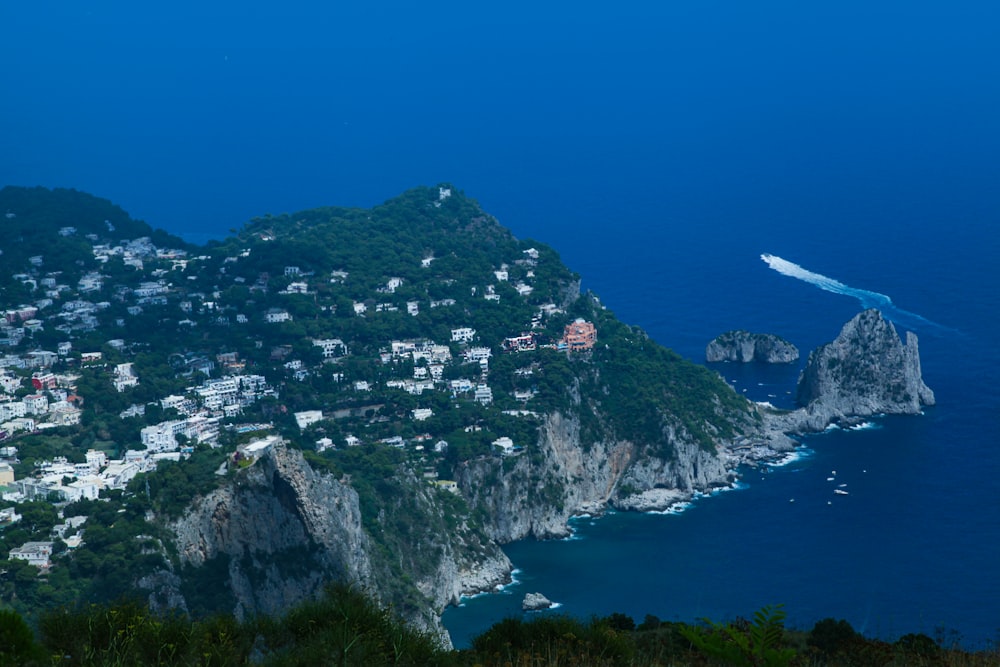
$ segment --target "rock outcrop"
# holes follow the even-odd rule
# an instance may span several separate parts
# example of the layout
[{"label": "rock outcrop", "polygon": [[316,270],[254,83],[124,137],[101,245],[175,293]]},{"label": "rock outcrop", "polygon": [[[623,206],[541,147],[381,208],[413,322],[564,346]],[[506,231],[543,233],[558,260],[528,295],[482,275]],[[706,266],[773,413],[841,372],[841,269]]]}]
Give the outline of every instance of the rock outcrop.
[{"label": "rock outcrop", "polygon": [[235,483],[224,485],[198,500],[190,510],[171,526],[181,564],[197,567],[220,561],[226,563],[227,584],[233,595],[237,615],[260,613],[275,614],[321,590],[325,581],[338,580],[369,587],[373,582],[369,539],[363,528],[357,493],[349,486],[311,469],[298,452],[278,445],[252,466],[240,472]]},{"label": "rock outcrop", "polygon": [[503,458],[485,457],[471,460],[460,465],[455,473],[458,486],[471,507],[478,508],[487,519],[484,526],[490,537],[501,543],[532,537],[538,539],[569,537],[568,520],[576,515],[601,513],[609,507],[639,510],[661,510],[697,494],[734,483],[735,462],[722,445],[707,450],[672,428],[665,429],[662,438],[669,446],[670,455],[655,454],[635,443],[622,440],[599,441],[586,448],[580,444],[580,418],[555,413],[545,416],[535,453]]},{"label": "rock outcrop", "polygon": [[538,611],[547,609],[553,606],[553,602],[541,593],[529,593],[524,596],[522,603],[522,611]]},{"label": "rock outcrop", "polygon": [[709,343],[706,349],[706,361],[711,362],[733,361],[738,362],[790,363],[799,359],[799,350],[791,343],[776,335],[752,333],[744,330],[734,330],[722,334]]},{"label": "rock outcrop", "polygon": [[907,331],[905,345],[891,323],[876,309],[868,309],[848,321],[834,341],[818,348],[811,353],[798,382],[797,399],[806,409],[814,426],[849,417],[863,417],[878,414],[918,414],[922,407],[935,404],[934,393],[927,387],[922,378],[917,336]]},{"label": "rock outcrop", "polygon": [[829,425],[880,414],[918,414],[923,407],[935,404],[935,396],[922,379],[917,336],[907,331],[905,344],[900,338],[894,326],[876,309],[869,309],[859,314],[846,323],[835,340],[811,352],[798,383],[797,400],[803,407],[791,412],[764,411],[766,429],[774,437],[820,431]]},{"label": "rock outcrop", "polygon": [[[581,415],[600,420],[600,404],[575,394],[570,409],[543,415],[537,441],[529,450],[510,456],[484,456],[459,463],[453,472],[458,489],[475,522],[458,520],[444,509],[441,494],[406,466],[399,467],[380,493],[377,516],[362,520],[360,498],[348,480],[313,470],[300,453],[279,445],[229,483],[199,500],[186,515],[172,525],[181,567],[214,565],[225,579],[238,613],[277,612],[321,589],[324,582],[333,579],[362,585],[417,626],[436,632],[447,642],[438,614],[462,595],[491,590],[510,581],[511,564],[497,545],[520,539],[569,536],[568,519],[584,513],[599,513],[609,507],[634,510],[662,510],[701,493],[732,484],[739,464],[773,457],[795,445],[789,435],[816,431],[845,418],[883,413],[913,413],[934,402],[934,395],[922,381],[916,336],[907,333],[905,344],[878,311],[865,311],[846,324],[837,339],[812,353],[799,381],[800,410],[780,411],[761,405],[734,419],[729,435],[710,424],[711,442],[693,436],[690,426],[663,414],[658,442],[639,442],[614,436],[614,429],[597,429],[603,436],[591,442],[582,434]],[[174,577],[164,574],[149,580],[147,588],[159,598],[183,607]]]},{"label": "rock outcrop", "polygon": [[[369,591],[385,604],[390,604],[414,625],[439,634],[444,642],[448,641],[438,616],[448,604],[457,604],[461,596],[493,589],[497,584],[510,582],[511,563],[495,543],[478,541],[474,533],[460,526],[451,531],[437,530],[431,514],[441,512],[430,485],[415,483],[406,497],[406,506],[426,533],[415,530],[416,543],[404,554],[393,554],[391,563],[363,524],[358,493],[347,483],[310,467],[300,452],[278,444],[253,465],[238,473],[236,480],[199,499],[185,515],[171,525],[181,565],[202,568],[215,563],[223,581],[212,581],[213,587],[227,587],[238,615],[281,613],[290,606],[320,592],[327,581],[348,582]],[[173,598],[176,607],[179,591],[164,591],[162,575],[155,586],[147,586],[160,599]],[[399,585],[400,573],[412,582],[412,587]]]}]

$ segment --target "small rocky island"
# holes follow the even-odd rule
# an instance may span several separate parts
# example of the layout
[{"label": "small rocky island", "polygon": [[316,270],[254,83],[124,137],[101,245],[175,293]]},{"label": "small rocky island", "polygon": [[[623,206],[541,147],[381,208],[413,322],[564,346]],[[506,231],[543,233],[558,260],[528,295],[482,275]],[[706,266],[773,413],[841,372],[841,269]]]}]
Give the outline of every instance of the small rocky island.
[{"label": "small rocky island", "polygon": [[527,593],[522,602],[522,611],[538,611],[547,609],[553,606],[553,603],[541,593]]},{"label": "small rocky island", "polygon": [[860,313],[845,324],[836,339],[812,351],[800,376],[797,387],[797,402],[803,407],[791,412],[776,411],[763,413],[766,429],[779,440],[784,435],[796,435],[819,431],[831,424],[848,424],[858,419],[881,414],[919,414],[923,407],[935,404],[935,394],[923,381],[919,353],[917,335],[907,331],[903,341],[892,324],[876,309],[869,309]]},{"label": "small rocky island", "polygon": [[706,349],[706,362],[715,362],[731,361],[738,362],[788,363],[798,360],[800,355],[796,346],[777,335],[754,333],[743,330],[733,330],[719,336],[709,343]]}]

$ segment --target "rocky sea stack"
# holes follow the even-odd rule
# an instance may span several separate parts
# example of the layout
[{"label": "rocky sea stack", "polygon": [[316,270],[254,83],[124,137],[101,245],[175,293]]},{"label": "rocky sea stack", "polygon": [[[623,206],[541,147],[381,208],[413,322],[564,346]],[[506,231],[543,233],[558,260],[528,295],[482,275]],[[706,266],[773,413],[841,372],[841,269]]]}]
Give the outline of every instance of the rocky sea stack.
[{"label": "rocky sea stack", "polygon": [[835,340],[818,348],[811,353],[798,382],[797,397],[799,403],[808,407],[811,411],[825,413],[833,417],[850,416],[864,416],[881,413],[902,414],[916,414],[925,406],[935,404],[934,394],[923,382],[916,334],[907,331],[904,345],[892,323],[886,320],[877,309],[869,309],[852,318],[843,328]]},{"label": "rocky sea stack", "polygon": [[787,444],[787,437],[820,431],[832,424],[850,424],[874,415],[889,414],[919,414],[923,407],[935,404],[934,392],[923,382],[916,334],[907,331],[904,344],[893,325],[876,308],[861,312],[845,324],[837,338],[811,352],[797,384],[797,400],[801,407],[792,412],[762,409],[765,439],[773,449]]},{"label": "rocky sea stack", "polygon": [[753,333],[743,330],[733,330],[719,336],[709,343],[706,349],[706,362],[732,361],[737,362],[789,363],[799,359],[800,354],[796,346],[776,335]]}]

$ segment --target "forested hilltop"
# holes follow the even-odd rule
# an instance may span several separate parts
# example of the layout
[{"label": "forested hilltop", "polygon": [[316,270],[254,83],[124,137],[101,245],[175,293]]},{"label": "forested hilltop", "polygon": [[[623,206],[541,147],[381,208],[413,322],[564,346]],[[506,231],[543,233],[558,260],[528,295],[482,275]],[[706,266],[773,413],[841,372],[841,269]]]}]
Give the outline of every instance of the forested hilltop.
[{"label": "forested hilltop", "polygon": [[640,329],[623,324],[591,294],[579,294],[579,280],[544,243],[517,239],[462,192],[447,184],[413,189],[372,209],[325,208],[255,219],[226,240],[196,247],[134,220],[108,202],[73,190],[0,189],[3,222],[0,341],[0,484],[5,485],[0,524],[0,600],[29,616],[64,603],[112,600],[140,589],[144,603],[193,612],[278,613],[334,580],[362,585],[412,623],[441,632],[437,616],[448,603],[506,580],[511,566],[497,545],[519,538],[565,536],[569,516],[606,507],[658,508],[731,481],[740,460],[770,455],[756,408],[710,372],[650,340]]}]

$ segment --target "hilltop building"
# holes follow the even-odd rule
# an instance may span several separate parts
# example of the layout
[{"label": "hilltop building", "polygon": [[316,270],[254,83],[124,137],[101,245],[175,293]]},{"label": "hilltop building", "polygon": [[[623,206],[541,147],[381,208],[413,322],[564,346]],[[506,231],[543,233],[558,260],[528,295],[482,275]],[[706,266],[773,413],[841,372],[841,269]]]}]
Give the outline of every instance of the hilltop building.
[{"label": "hilltop building", "polygon": [[594,324],[587,321],[581,318],[577,318],[573,323],[565,326],[563,338],[561,342],[566,349],[571,352],[588,350],[593,348],[596,342],[597,334]]}]

